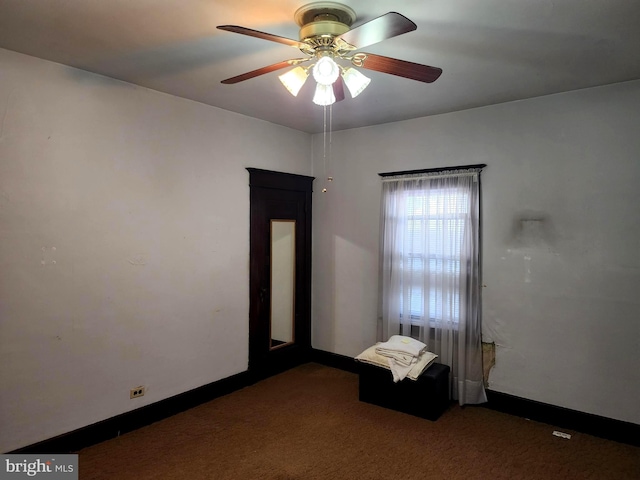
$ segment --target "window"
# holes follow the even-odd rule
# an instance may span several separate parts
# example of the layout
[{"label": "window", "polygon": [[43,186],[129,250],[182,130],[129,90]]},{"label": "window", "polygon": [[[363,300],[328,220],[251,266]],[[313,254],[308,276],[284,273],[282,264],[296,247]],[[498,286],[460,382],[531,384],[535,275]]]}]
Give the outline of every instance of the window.
[{"label": "window", "polygon": [[403,259],[401,269],[406,269],[408,282],[402,293],[399,312],[401,316],[406,302],[412,325],[424,326],[426,321],[433,325],[448,317],[455,324],[459,323],[460,309],[460,293],[458,289],[444,289],[443,285],[455,285],[461,269],[461,262],[466,262],[460,249],[464,239],[466,218],[469,214],[469,195],[467,191],[459,188],[442,186],[431,189],[428,195],[421,189],[407,192],[405,232],[406,248],[402,252]]}]

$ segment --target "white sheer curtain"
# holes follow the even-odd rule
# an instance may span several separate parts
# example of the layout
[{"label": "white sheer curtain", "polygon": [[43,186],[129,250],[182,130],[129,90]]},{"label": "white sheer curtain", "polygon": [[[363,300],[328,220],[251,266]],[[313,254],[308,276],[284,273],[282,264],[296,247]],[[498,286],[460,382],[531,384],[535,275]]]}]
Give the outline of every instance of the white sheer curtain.
[{"label": "white sheer curtain", "polygon": [[451,366],[451,397],[462,405],[486,402],[482,366],[479,253],[479,168],[425,174],[384,177],[381,214],[381,311],[380,340],[384,341],[395,334],[412,336],[427,344],[429,350],[438,355],[438,362]]}]

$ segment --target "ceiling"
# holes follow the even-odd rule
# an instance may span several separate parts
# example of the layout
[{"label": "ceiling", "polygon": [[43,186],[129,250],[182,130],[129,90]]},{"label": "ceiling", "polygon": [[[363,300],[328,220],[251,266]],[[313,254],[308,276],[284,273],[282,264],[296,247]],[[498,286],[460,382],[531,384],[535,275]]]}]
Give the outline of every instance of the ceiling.
[{"label": "ceiling", "polygon": [[[363,72],[373,80],[367,89],[355,99],[348,97],[333,106],[332,127],[337,130],[391,122],[624,81],[640,79],[640,2],[633,0],[343,0],[358,15],[353,27],[394,10],[417,23],[417,30],[367,47],[364,51],[443,68],[443,74],[436,82],[428,84],[368,70]],[[313,84],[309,80],[296,98],[290,95],[280,83],[275,72],[232,85],[221,85],[221,80],[291,58],[301,58],[301,52],[289,46],[215,29],[217,25],[232,24],[298,40],[298,29],[293,12],[310,1],[286,0],[17,0],[1,0],[0,5],[0,47],[57,62],[311,133],[323,131],[323,108],[312,104]]]}]

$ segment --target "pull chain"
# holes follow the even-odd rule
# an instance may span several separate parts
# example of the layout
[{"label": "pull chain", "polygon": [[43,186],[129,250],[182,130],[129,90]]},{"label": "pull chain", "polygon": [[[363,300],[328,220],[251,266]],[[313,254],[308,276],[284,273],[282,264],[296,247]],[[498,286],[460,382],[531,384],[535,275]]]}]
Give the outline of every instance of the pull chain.
[{"label": "pull chain", "polygon": [[[323,162],[324,174],[326,177],[326,170],[327,172],[326,163],[326,151],[327,123],[327,109],[326,105],[324,106],[323,107]],[[323,188],[321,192],[325,193],[327,192],[327,188]]]},{"label": "pull chain", "polygon": [[[331,161],[332,157],[332,107],[332,103],[329,108],[329,163],[329,173],[331,173],[332,165]],[[328,183],[333,181],[333,177],[330,175],[327,176],[327,173],[325,169],[325,175],[327,179]]]},{"label": "pull chain", "polygon": [[[324,109],[323,124],[323,157],[324,175],[328,182],[333,182],[333,177],[327,174],[327,107],[326,105],[322,108]],[[329,109],[329,164],[331,163],[332,147],[332,105],[330,105]],[[327,192],[327,187],[325,186],[322,190],[323,194]],[[331,165],[328,166],[331,168]]]}]

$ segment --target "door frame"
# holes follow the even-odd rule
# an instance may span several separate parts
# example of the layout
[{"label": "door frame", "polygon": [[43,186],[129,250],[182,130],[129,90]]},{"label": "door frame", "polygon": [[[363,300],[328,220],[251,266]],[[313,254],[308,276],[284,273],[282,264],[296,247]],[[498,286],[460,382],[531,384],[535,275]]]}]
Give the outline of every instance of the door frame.
[{"label": "door frame", "polygon": [[[256,381],[309,361],[311,349],[311,206],[313,177],[247,167],[250,175],[250,302],[249,329],[249,371]],[[265,293],[265,258],[270,261],[269,245],[265,245],[265,229],[271,222],[264,218],[264,207],[262,197],[273,198],[279,196],[279,191],[287,200],[295,196],[297,208],[302,210],[302,222],[296,224],[296,242],[295,343],[279,348],[270,350],[268,340],[269,325],[264,325],[265,295],[270,299],[270,284]]]}]

